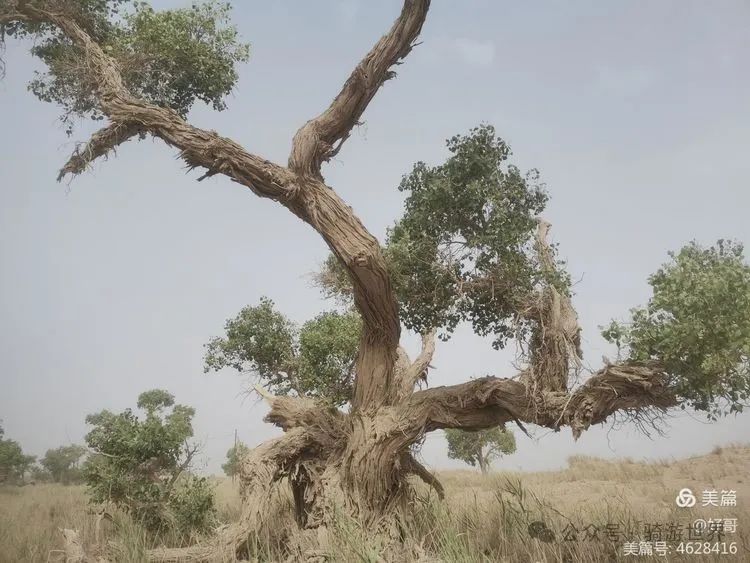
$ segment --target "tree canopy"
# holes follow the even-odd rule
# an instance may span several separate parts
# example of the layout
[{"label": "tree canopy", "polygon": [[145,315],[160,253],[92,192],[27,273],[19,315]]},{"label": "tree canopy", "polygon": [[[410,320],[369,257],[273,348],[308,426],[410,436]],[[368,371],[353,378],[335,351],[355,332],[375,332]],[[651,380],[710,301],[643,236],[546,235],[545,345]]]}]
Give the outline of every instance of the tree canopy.
[{"label": "tree canopy", "polygon": [[605,338],[619,347],[625,358],[635,361],[658,361],[670,375],[676,393],[682,398],[681,403],[706,412],[712,418],[734,412],[741,412],[750,397],[750,266],[744,261],[742,244],[720,239],[715,246],[705,247],[693,242],[670,255],[671,259],[649,278],[653,294],[646,306],[632,309],[630,321],[624,322],[614,321],[601,332]]},{"label": "tree canopy", "polygon": [[[445,141],[450,155],[443,164],[432,166],[420,161],[402,179],[398,189],[406,194],[404,214],[387,233],[385,257],[400,305],[400,317],[406,327],[420,333],[442,328],[444,339],[462,322],[469,322],[478,335],[493,337],[493,346],[500,348],[527,328],[523,313],[540,283],[552,283],[563,293],[569,292],[569,278],[560,262],[553,261],[550,268],[540,262],[534,249],[538,215],[543,212],[549,197],[536,169],[524,174],[510,162],[511,149],[491,125],[484,124]],[[326,295],[349,303],[351,286],[344,269],[332,255],[315,278]]]},{"label": "tree canopy", "polygon": [[266,298],[261,298],[259,305],[244,307],[236,317],[227,321],[225,326],[226,336],[212,339],[206,346],[205,372],[230,367],[240,372],[254,374],[276,394],[282,395],[293,392],[301,396],[318,397],[338,406],[351,399],[353,376],[361,329],[361,320],[355,312],[340,312],[334,311],[323,313],[297,327],[275,308],[274,303]]},{"label": "tree canopy", "polygon": [[61,446],[57,448],[48,450],[40,461],[40,464],[53,482],[68,484],[79,482],[81,479],[80,463],[82,458],[86,455],[87,449],[82,446],[73,444],[66,446]]},{"label": "tree canopy", "polygon": [[[236,30],[230,23],[230,5],[215,0],[194,4],[188,8],[155,11],[147,2],[136,0],[79,0],[75,2],[54,2],[55,9],[69,13],[75,20],[118,64],[124,85],[136,95],[152,103],[173,109],[184,117],[197,100],[221,110],[225,108],[224,97],[232,91],[237,79],[235,64],[248,60],[249,46],[240,41]],[[58,104],[63,110],[62,118],[70,133],[77,119],[84,118],[99,120],[104,118],[97,99],[97,82],[82,64],[81,48],[56,26],[32,21],[16,21],[3,26],[8,37],[35,37],[35,43],[30,52],[46,64],[48,70],[35,76],[28,88],[42,101]]]},{"label": "tree canopy", "polygon": [[4,437],[5,433],[4,429],[0,423],[0,482],[22,480],[26,471],[32,466],[35,460],[35,456],[25,455],[20,444],[16,441]]}]

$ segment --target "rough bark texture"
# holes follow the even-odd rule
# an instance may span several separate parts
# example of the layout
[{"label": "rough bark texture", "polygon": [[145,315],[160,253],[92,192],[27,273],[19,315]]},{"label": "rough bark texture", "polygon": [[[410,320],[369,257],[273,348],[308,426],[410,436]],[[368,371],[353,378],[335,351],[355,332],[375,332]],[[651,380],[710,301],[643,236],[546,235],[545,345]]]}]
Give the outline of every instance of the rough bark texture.
[{"label": "rough bark texture", "polygon": [[[239,521],[218,531],[210,542],[181,549],[160,549],[150,552],[151,561],[196,561],[233,560],[258,528],[274,487],[284,479],[291,485],[299,525],[303,528],[325,527],[337,507],[370,527],[396,536],[397,520],[408,513],[409,475],[417,476],[443,495],[442,486],[413,456],[410,448],[428,432],[442,428],[482,429],[513,421],[552,428],[571,427],[574,437],[618,411],[637,415],[670,408],[676,402],[665,373],[655,364],[606,365],[578,388],[568,391],[569,372],[580,367],[579,328],[570,299],[550,286],[540,287],[521,312],[534,325],[529,366],[515,379],[484,378],[453,386],[414,390],[426,377],[434,351],[434,334],[424,335],[422,350],[413,363],[399,345],[400,331],[398,308],[379,243],[341,199],[323,180],[320,165],[337,153],[380,87],[394,75],[392,68],[412,50],[429,8],[429,0],[407,0],[391,29],[360,62],[328,108],[297,131],[286,168],[248,152],[232,140],[191,125],[173,111],[136,98],[125,88],[116,62],[95,43],[65,8],[65,1],[5,1],[0,8],[0,23],[19,21],[45,22],[57,27],[80,49],[92,81],[99,85],[98,99],[109,123],[74,153],[59,175],[78,174],[92,162],[134,136],[152,135],[175,147],[189,167],[206,169],[204,176],[222,174],[261,197],[277,201],[317,231],[349,273],[353,288],[354,302],[363,320],[363,334],[356,367],[354,397],[348,415],[308,399],[266,396],[272,408],[266,420],[285,430],[284,436],[255,448],[243,462],[240,474],[245,508]],[[540,263],[553,268],[546,240],[548,225],[541,221],[537,241]]]},{"label": "rough bark texture", "polygon": [[124,125],[113,123],[94,133],[88,142],[78,147],[68,161],[59,172],[58,182],[69,175],[76,175],[85,171],[92,162],[101,157],[106,157],[120,145],[141,133],[140,128],[136,125]]}]

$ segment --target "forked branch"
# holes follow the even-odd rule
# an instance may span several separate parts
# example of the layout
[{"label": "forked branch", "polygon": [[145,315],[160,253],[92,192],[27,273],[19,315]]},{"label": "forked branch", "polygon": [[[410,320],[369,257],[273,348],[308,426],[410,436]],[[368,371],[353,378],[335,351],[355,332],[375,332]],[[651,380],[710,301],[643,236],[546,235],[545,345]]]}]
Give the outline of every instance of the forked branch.
[{"label": "forked branch", "polygon": [[[236,143],[215,133],[192,126],[172,109],[153,104],[132,95],[123,82],[117,61],[105,53],[77,21],[75,15],[66,11],[67,4],[50,0],[31,3],[9,0],[2,13],[3,21],[20,21],[52,24],[61,30],[79,50],[90,82],[97,84],[97,97],[101,111],[110,119],[111,125],[95,135],[82,151],[78,151],[63,169],[62,174],[78,172],[119,143],[132,131],[148,133],[179,149],[181,158],[192,168],[201,167],[207,170],[203,177],[221,173],[260,196],[278,201],[318,232],[348,271],[354,288],[354,301],[363,319],[363,339],[357,366],[353,403],[355,407],[380,405],[392,401],[396,394],[391,375],[400,333],[398,310],[380,245],[337,194],[323,183],[319,176],[300,173],[300,168],[288,169],[249,153]],[[379,86],[389,75],[389,67],[408,52],[420,29],[429,4],[426,0],[406,0],[401,16],[389,34],[381,40],[361,64],[331,106],[310,128],[321,131],[322,139],[334,139],[346,134],[346,124],[357,120]]]}]

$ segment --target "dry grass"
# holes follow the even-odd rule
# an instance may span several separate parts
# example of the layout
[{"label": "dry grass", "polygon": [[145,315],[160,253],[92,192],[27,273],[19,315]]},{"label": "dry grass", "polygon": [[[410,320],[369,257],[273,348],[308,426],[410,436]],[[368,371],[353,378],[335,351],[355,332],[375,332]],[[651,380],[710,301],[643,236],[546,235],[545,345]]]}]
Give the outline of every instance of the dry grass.
[{"label": "dry grass", "polygon": [[[604,540],[564,541],[561,532],[570,522],[580,529],[589,524],[604,529],[607,524],[619,526],[625,542],[642,540],[644,523],[667,525],[672,522],[684,525],[698,518],[738,518],[737,534],[727,534],[723,541],[737,543],[738,555],[684,556],[686,561],[750,561],[750,482],[750,447],[734,446],[714,449],[709,455],[671,462],[643,463],[630,460],[609,461],[583,456],[570,457],[568,469],[554,472],[522,473],[502,472],[483,477],[471,471],[452,471],[439,474],[447,492],[446,503],[438,503],[429,489],[421,487],[414,508],[415,520],[409,524],[407,548],[395,555],[391,548],[390,559],[453,562],[489,562],[568,561],[573,562],[682,560],[673,553],[670,557],[625,557],[622,544]],[[94,517],[89,513],[84,488],[53,485],[20,488],[0,488],[0,562],[34,562],[59,561],[61,541],[58,527],[78,528],[86,546],[94,544]],[[386,546],[343,516],[328,536],[330,561],[382,561]],[[252,557],[258,561],[284,561],[287,538],[292,527],[290,498],[283,493],[278,496],[259,536],[251,543]],[[115,539],[126,547],[120,561],[142,561],[147,541],[143,533],[122,514],[116,514],[116,524],[106,526],[107,539]],[[221,520],[234,521],[241,510],[236,488],[229,479],[216,479],[216,492]],[[736,490],[738,507],[700,507],[700,494],[705,489]],[[677,508],[674,501],[678,490],[689,486],[699,497],[695,508]],[[530,538],[528,527],[534,521],[542,521],[556,536],[550,543]]]}]

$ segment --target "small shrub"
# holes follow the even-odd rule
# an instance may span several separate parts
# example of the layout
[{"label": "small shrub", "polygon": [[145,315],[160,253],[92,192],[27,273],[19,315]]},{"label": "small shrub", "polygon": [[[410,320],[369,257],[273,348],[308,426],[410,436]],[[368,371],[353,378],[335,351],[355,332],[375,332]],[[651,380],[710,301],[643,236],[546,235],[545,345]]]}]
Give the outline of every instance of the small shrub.
[{"label": "small shrub", "polygon": [[107,411],[88,416],[85,421],[94,428],[86,435],[86,442],[93,452],[84,467],[84,474],[93,503],[111,502],[126,511],[154,537],[167,535],[181,539],[186,539],[209,530],[216,520],[216,513],[213,490],[208,480],[187,474],[197,448],[187,441],[193,436],[192,420],[195,409],[174,403],[173,395],[163,390],[153,390],[140,394],[137,405],[147,415],[141,419],[129,409],[118,414]]}]

